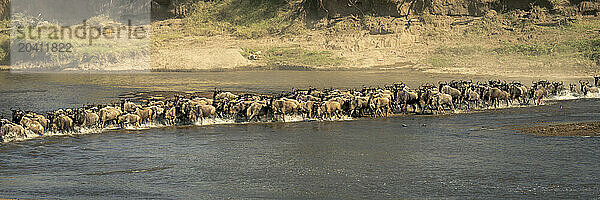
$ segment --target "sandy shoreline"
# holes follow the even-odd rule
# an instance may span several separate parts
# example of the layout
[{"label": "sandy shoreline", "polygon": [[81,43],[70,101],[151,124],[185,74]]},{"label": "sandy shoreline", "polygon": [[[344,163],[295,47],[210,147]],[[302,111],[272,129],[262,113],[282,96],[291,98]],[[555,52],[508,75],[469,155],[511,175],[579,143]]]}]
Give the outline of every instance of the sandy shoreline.
[{"label": "sandy shoreline", "polygon": [[541,126],[529,127],[518,129],[521,133],[526,134],[530,134],[538,136],[600,136],[600,121],[595,122],[588,122],[570,123],[566,123],[549,125]]},{"label": "sandy shoreline", "polygon": [[[144,73],[151,72],[162,73],[160,72],[177,73],[214,72],[238,72],[261,71],[300,71],[323,72],[338,71],[342,72],[347,71],[362,71],[366,72],[375,71],[381,72],[386,71],[394,72],[399,70],[404,71],[406,70],[429,74],[455,76],[458,79],[470,77],[484,77],[492,79],[523,79],[540,80],[544,79],[553,80],[578,79],[590,79],[598,73],[575,73],[563,74],[553,71],[538,71],[532,74],[526,74],[515,71],[506,71],[502,73],[479,73],[468,71],[460,71],[451,67],[435,68],[395,67],[389,67],[389,65],[369,67],[321,67],[299,66],[290,66],[282,65],[280,66],[242,66],[227,68],[191,68],[187,69],[167,68],[153,68],[149,70],[140,71],[132,70],[93,70],[49,71],[39,70],[41,71],[24,71],[22,72],[49,73],[110,73],[131,73],[142,72]],[[22,71],[11,70],[10,66],[0,66],[0,71],[9,72],[7,71],[20,72]]]}]

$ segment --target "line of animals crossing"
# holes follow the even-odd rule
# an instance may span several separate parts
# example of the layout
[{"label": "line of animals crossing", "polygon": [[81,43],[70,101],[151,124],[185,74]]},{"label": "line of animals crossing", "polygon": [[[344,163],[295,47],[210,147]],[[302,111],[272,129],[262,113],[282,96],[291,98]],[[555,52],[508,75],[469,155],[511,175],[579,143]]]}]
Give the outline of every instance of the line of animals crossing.
[{"label": "line of animals crossing", "polygon": [[508,82],[500,80],[490,80],[486,82],[475,82],[468,80],[456,80],[434,84],[426,83],[415,89],[410,88],[402,82],[382,87],[364,87],[360,89],[320,89],[310,88],[303,90],[298,89],[274,94],[261,94],[249,93],[235,94],[231,92],[215,90],[212,97],[173,95],[170,99],[148,98],[139,103],[126,100],[117,103],[98,105],[91,105],[70,109],[60,109],[43,114],[11,108],[12,116],[11,120],[0,117],[0,142],[5,142],[60,133],[64,134],[75,133],[85,128],[103,129],[108,128],[116,129],[130,127],[136,128],[154,124],[169,126],[202,123],[207,120],[224,119],[236,122],[260,122],[285,121],[291,117],[314,120],[334,120],[365,117],[386,117],[399,114],[435,114],[451,112],[491,109],[516,105],[539,105],[552,96],[559,96],[567,93],[576,97],[591,96],[599,93],[600,77],[594,77],[594,84],[580,79],[579,84],[566,85],[562,82],[543,80],[535,82],[528,86],[520,82]]}]

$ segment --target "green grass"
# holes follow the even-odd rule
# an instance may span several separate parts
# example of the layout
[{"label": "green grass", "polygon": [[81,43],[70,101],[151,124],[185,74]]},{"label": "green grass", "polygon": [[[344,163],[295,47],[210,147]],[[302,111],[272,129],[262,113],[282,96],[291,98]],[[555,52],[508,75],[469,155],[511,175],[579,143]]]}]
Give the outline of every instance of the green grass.
[{"label": "green grass", "polygon": [[[64,39],[54,39],[47,37],[51,32],[46,30],[41,33],[42,38],[37,38],[33,40],[26,38],[22,40],[13,40],[13,48],[18,48],[18,43],[27,43],[36,44],[40,43],[52,45],[57,44],[68,44],[72,45],[71,52],[58,52],[50,50],[43,50],[44,48],[40,46],[40,51],[32,51],[28,53],[20,53],[21,59],[16,59],[26,65],[37,66],[41,68],[52,69],[60,69],[66,66],[76,66],[85,65],[89,63],[101,65],[109,63],[117,63],[125,59],[133,58],[137,56],[148,54],[150,49],[150,39],[127,39],[126,32],[121,33],[121,39],[117,39],[116,35],[111,39],[101,37],[93,40],[91,46],[88,39],[80,39],[75,37],[71,38],[66,33]],[[8,60],[8,53],[10,48],[10,36],[6,35],[0,35],[0,43],[2,47],[2,51],[0,51],[0,56],[5,56],[4,60]],[[103,18],[98,18],[97,23],[111,23],[111,21]]]},{"label": "green grass", "polygon": [[6,34],[0,34],[0,65],[9,65],[10,63],[10,53],[9,55],[10,49],[10,36]]},{"label": "green grass", "polygon": [[171,42],[175,40],[182,38],[186,36],[182,33],[180,32],[171,31],[173,32],[166,33],[154,34],[151,36],[151,40],[153,44],[159,44],[165,42]]},{"label": "green grass", "polygon": [[252,48],[242,48],[241,56],[242,54],[242,56],[247,58],[248,57],[251,55],[256,53],[260,51],[259,50]]},{"label": "green grass", "polygon": [[461,46],[451,47],[443,46],[436,49],[435,54],[446,55],[454,55],[458,56],[463,55],[471,55],[483,52],[487,52],[488,50],[481,46],[477,45],[469,45],[465,46]]},{"label": "green grass", "polygon": [[580,53],[585,57],[596,61],[600,61],[600,37],[595,39],[578,40],[570,42],[569,46],[570,45],[578,50],[579,54]]},{"label": "green grass", "polygon": [[600,23],[596,20],[586,20],[584,21],[580,21],[576,23],[569,24],[566,28],[570,31],[576,31],[581,32],[600,29]]},{"label": "green grass", "polygon": [[503,55],[508,55],[515,54],[529,56],[546,56],[567,55],[582,56],[589,59],[597,61],[600,60],[600,38],[595,39],[582,39],[562,42],[553,44],[549,43],[531,44],[504,44],[503,46],[492,49],[492,51],[498,54]]},{"label": "green grass", "polygon": [[426,61],[429,64],[433,67],[437,68],[441,67],[445,67],[452,66],[454,62],[455,61],[447,57],[447,55],[436,55],[438,56],[433,56],[428,58]]},{"label": "green grass", "polygon": [[505,44],[504,46],[498,47],[493,49],[492,51],[501,55],[520,54],[520,55],[531,56],[535,56],[550,55],[554,53],[555,52],[555,48],[553,46],[540,44],[542,45],[530,44]]},{"label": "green grass", "polygon": [[207,36],[229,34],[242,38],[258,38],[270,34],[278,34],[283,32],[293,25],[294,14],[293,3],[286,3],[286,1],[256,0],[249,1],[243,0],[222,0],[224,1],[208,2],[201,1],[194,4],[194,12],[189,16],[185,18],[186,30],[199,35]]},{"label": "green grass", "polygon": [[[271,66],[276,66],[313,67],[334,66],[338,66],[342,65],[345,61],[345,59],[334,55],[328,51],[321,51],[309,50],[293,47],[272,47],[265,50],[261,51],[260,58],[266,65]],[[251,48],[244,48],[243,56],[248,56],[259,51]]]},{"label": "green grass", "polygon": [[568,56],[575,57],[582,56],[585,58],[596,61],[600,61],[600,38],[596,34],[591,32],[600,30],[600,20],[578,20],[577,22],[557,27],[537,27],[538,34],[548,34],[547,39],[542,38],[524,43],[505,43],[501,46],[492,49],[492,52],[502,55],[509,55],[514,54],[537,57],[542,56]]},{"label": "green grass", "polygon": [[[9,51],[10,53],[10,36],[8,31],[5,32],[0,34],[0,65],[9,65],[10,63],[10,56]],[[8,29],[10,22],[9,20],[1,20],[0,23],[0,29]]]}]

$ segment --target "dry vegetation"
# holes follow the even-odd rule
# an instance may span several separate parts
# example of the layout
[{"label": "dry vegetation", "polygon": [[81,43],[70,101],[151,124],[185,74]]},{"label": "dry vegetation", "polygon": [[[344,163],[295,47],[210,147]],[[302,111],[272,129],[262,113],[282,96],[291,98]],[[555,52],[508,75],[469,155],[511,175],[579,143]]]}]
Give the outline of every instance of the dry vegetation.
[{"label": "dry vegetation", "polygon": [[[599,73],[598,61],[600,56],[600,20],[595,15],[600,4],[595,1],[576,4],[568,0],[551,0],[533,4],[528,4],[521,1],[504,1],[506,5],[499,4],[497,0],[453,1],[443,4],[437,1],[411,1],[377,0],[364,1],[362,5],[353,5],[357,0],[341,5],[324,0],[324,8],[319,7],[316,0],[296,0],[280,1],[258,0],[251,1],[233,0],[200,1],[196,0],[155,0],[153,11],[154,18],[164,18],[153,23],[151,56],[153,69],[160,71],[266,69],[327,70],[384,69],[409,68],[438,73],[452,73],[500,76],[555,77],[559,76],[576,77]],[[7,57],[7,42],[2,42],[1,56]],[[465,6],[465,2],[471,2],[474,6]],[[0,40],[6,41],[5,35],[1,35]]]},{"label": "dry vegetation", "polygon": [[[288,2],[225,0],[212,2],[199,2],[193,5],[191,13],[182,18],[156,22],[154,27],[153,61],[162,56],[154,53],[167,49],[190,48],[202,55],[222,49],[237,50],[240,54],[229,52],[218,57],[231,57],[234,61],[242,57],[248,61],[227,68],[248,69],[318,69],[322,70],[411,68],[439,73],[452,73],[503,76],[553,77],[562,76],[575,77],[598,73],[600,20],[594,16],[584,15],[563,3],[557,2],[550,8],[534,5],[528,10],[508,9],[501,13],[489,11],[481,16],[453,16],[429,14],[423,10],[423,14],[400,17],[379,15],[375,12],[310,20],[301,8],[302,1]],[[153,63],[154,67],[180,69],[200,69],[223,68],[195,63],[191,65],[179,62],[176,66],[170,66],[172,58]],[[177,24],[170,26],[164,23]]]},{"label": "dry vegetation", "polygon": [[[36,45],[36,49],[28,53],[19,53],[26,59],[20,60],[13,55],[13,59],[23,61],[18,68],[23,69],[48,70],[123,70],[128,68],[145,69],[137,63],[149,63],[149,40],[142,40],[108,39],[99,36],[98,39],[94,39],[94,45],[90,45],[88,39],[79,39],[71,35],[63,39],[50,38],[53,29],[35,29],[43,36],[32,41],[27,38],[21,41],[12,43],[15,50],[19,43],[45,43],[49,44],[66,43],[73,46],[72,53],[62,53],[50,51],[37,51],[41,49]],[[64,27],[69,26],[70,30],[75,30],[80,24],[61,24],[51,17],[46,18],[42,14],[34,16],[30,14],[17,13],[10,16],[12,21],[8,21],[10,10],[8,0],[0,0],[0,46],[0,65],[10,65],[10,54],[11,44],[10,38],[11,24],[29,25],[34,24],[40,27]],[[96,13],[89,13],[86,23],[91,26],[103,26],[120,27],[125,25],[117,21],[123,13],[131,15],[134,20],[136,15],[143,16],[144,7],[149,8],[151,2],[142,0],[126,1],[130,4],[124,4],[118,0],[107,2],[89,2],[83,4],[96,8]],[[115,37],[114,32],[112,38],[125,38],[126,33],[121,32],[120,37]],[[44,0],[41,4],[36,6],[44,8],[48,6]],[[0,70],[7,70],[8,66],[2,66]],[[146,30],[150,29],[147,24]],[[73,7],[82,6],[81,4]]]}]

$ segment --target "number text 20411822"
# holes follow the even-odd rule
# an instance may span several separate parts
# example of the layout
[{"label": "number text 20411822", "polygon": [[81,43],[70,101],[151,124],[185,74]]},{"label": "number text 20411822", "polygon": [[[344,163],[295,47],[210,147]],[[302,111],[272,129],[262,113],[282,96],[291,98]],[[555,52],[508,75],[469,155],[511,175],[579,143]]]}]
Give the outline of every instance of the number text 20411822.
[{"label": "number text 20411822", "polygon": [[70,43],[57,43],[51,42],[53,43],[18,43],[18,51],[21,52],[72,52],[73,50],[73,45]]}]

